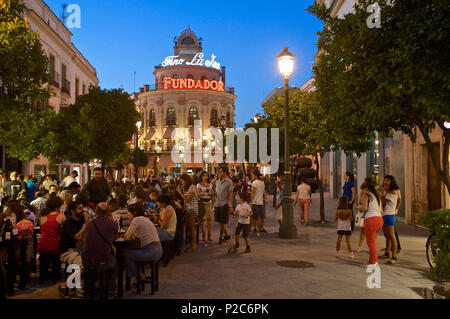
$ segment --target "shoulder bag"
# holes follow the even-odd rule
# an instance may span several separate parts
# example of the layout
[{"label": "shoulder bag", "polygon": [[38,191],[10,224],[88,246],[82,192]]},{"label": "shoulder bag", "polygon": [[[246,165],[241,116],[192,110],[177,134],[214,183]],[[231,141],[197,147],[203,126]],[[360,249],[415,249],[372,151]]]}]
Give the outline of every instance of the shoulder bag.
[{"label": "shoulder bag", "polygon": [[354,222],[355,226],[362,227],[360,228],[364,227],[364,220],[365,212],[362,212],[358,211],[355,217],[355,221]]},{"label": "shoulder bag", "polygon": [[95,220],[92,220],[94,226],[97,232],[104,241],[110,246],[111,246],[112,253],[115,257],[116,253],[116,249],[103,235],[99,230],[97,226],[96,225]]}]

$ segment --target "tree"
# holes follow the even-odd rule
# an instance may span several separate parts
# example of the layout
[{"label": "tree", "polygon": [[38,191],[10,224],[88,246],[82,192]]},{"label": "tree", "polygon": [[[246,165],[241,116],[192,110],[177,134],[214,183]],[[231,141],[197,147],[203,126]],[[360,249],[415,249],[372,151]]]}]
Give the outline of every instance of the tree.
[{"label": "tree", "polygon": [[103,169],[127,153],[127,144],[136,130],[136,122],[141,118],[127,92],[125,94],[122,89],[103,90],[97,87],[91,87],[87,94],[77,97],[76,103],[62,109],[54,121],[52,133],[54,140],[52,149],[45,156],[82,163],[87,162],[92,159],[101,159]]},{"label": "tree", "polygon": [[[328,109],[337,137],[348,134],[347,128],[357,126],[361,131],[356,137],[369,140],[375,130],[384,136],[390,136],[396,130],[408,135],[414,141],[416,137],[416,128],[420,131],[424,138],[434,166],[442,183],[450,190],[449,154],[450,140],[450,130],[443,125],[450,117],[450,84],[449,80],[450,66],[447,53],[450,49],[450,7],[446,0],[412,1],[378,1],[381,11],[381,28],[369,28],[366,22],[370,14],[366,10],[374,1],[362,0],[354,8],[354,12],[347,14],[344,19],[330,17],[330,10],[316,3],[307,9],[324,23],[324,29],[319,33],[318,48],[324,53],[319,56],[317,65],[313,67],[320,104]],[[441,169],[439,155],[432,151],[431,133],[437,126],[442,130],[444,138],[443,160]]]},{"label": "tree", "polygon": [[[340,135],[341,128],[333,125],[333,118],[329,116],[329,110],[319,103],[318,92],[305,92],[299,88],[290,93],[289,103],[290,121],[289,125],[290,133],[290,144],[295,143],[295,147],[299,154],[311,155],[315,157],[316,171],[316,180],[319,187],[320,195],[320,211],[321,221],[325,222],[324,202],[323,185],[319,175],[320,167],[319,158],[331,150],[342,149],[348,152],[355,152],[360,154],[369,148],[368,140],[352,137],[359,132],[352,127],[348,131],[352,133]],[[279,97],[275,97],[272,101],[264,106],[264,110],[268,117],[269,121],[276,123],[282,122],[284,114],[281,110],[285,100]]]},{"label": "tree", "polygon": [[22,18],[25,8],[24,4],[20,1],[0,0],[0,108],[2,116],[0,118],[0,139],[10,145],[8,152],[22,160],[30,160],[43,152],[48,145],[48,141],[45,133],[48,128],[52,115],[51,111],[42,108],[42,103],[48,100],[51,90],[43,85],[51,80],[48,71],[48,59],[42,48],[37,31],[33,33],[27,20]]}]

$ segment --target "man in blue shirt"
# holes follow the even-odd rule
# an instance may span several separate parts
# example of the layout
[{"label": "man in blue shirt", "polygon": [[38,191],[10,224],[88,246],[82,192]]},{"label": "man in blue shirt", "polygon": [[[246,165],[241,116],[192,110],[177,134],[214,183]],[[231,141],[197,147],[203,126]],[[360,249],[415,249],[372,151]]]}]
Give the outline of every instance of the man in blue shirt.
[{"label": "man in blue shirt", "polygon": [[27,175],[24,180],[26,182],[27,188],[28,202],[31,203],[35,198],[35,194],[37,191],[37,187],[35,183],[33,182],[32,177],[33,176]]}]

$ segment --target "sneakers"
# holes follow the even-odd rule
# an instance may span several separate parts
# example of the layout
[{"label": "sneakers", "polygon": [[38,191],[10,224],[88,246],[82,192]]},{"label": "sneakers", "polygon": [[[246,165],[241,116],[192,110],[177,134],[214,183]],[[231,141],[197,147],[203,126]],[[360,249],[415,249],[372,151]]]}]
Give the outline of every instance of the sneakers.
[{"label": "sneakers", "polygon": [[246,253],[250,253],[251,251],[251,250],[250,246],[247,246],[245,252]]}]

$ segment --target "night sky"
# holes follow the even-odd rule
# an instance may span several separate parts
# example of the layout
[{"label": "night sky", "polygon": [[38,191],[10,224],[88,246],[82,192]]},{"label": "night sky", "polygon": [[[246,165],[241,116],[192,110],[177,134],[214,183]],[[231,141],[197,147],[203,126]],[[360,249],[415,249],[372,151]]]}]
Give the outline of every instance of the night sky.
[{"label": "night sky", "polygon": [[282,51],[282,46],[288,46],[290,51],[296,55],[296,63],[291,85],[300,86],[312,76],[311,63],[317,51],[316,45],[317,37],[315,33],[321,29],[321,24],[315,17],[307,13],[306,9],[314,0],[276,1],[205,1],[97,0],[70,1],[44,0],[59,18],[61,16],[63,3],[79,5],[81,9],[81,29],[69,29],[73,34],[72,40],[77,47],[97,70],[101,88],[123,88],[128,92],[133,92],[133,72],[136,71],[136,91],[145,84],[154,84],[154,66],[160,64],[166,56],[173,54],[173,38],[180,35],[188,24],[196,35],[203,38],[203,52],[208,60],[213,52],[217,61],[226,67],[226,83],[236,89],[236,126],[241,127],[246,123],[258,112],[262,112],[261,101],[276,87],[284,84],[278,70],[275,57]]}]

